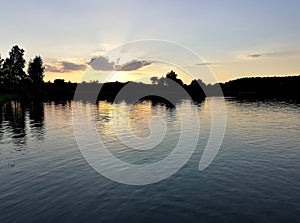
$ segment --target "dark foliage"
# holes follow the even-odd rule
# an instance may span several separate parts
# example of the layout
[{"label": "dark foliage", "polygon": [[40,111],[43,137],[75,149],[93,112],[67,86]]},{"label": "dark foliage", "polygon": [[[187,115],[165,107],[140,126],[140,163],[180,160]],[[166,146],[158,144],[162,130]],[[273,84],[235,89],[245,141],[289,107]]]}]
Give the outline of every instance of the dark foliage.
[{"label": "dark foliage", "polygon": [[225,96],[245,97],[264,98],[300,98],[300,76],[288,76],[286,77],[266,77],[244,78],[230,81],[225,83],[226,84],[221,84],[221,86]]},{"label": "dark foliage", "polygon": [[5,84],[10,85],[19,84],[26,80],[26,76],[27,76],[23,69],[24,69],[25,65],[24,52],[25,51],[17,46],[17,45],[12,47],[11,51],[9,53],[9,57],[5,59],[3,64],[1,68],[0,84]]},{"label": "dark foliage", "polygon": [[36,56],[34,59],[29,61],[28,70],[29,79],[33,85],[40,86],[43,82],[45,68],[43,65],[43,61],[41,57],[40,56]]}]

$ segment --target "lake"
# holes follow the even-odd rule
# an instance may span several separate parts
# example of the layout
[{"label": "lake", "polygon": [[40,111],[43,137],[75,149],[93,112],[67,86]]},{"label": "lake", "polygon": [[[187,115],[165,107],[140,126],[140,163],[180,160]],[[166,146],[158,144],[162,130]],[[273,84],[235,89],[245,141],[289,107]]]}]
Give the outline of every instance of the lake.
[{"label": "lake", "polygon": [[[77,145],[73,129],[72,105],[79,106],[86,110],[86,114],[94,119],[97,132],[103,143],[115,157],[128,163],[139,165],[157,162],[170,154],[180,138],[180,116],[175,108],[163,104],[144,101],[133,105],[122,102],[115,104],[100,102],[96,105],[74,101],[39,103],[8,102],[2,105],[0,112],[0,222],[161,222],[300,222],[300,105],[292,102],[268,101],[242,101],[226,97],[227,123],[224,139],[219,151],[210,165],[203,171],[199,171],[199,162],[208,139],[211,126],[211,114],[209,103],[212,99],[216,104],[220,98],[208,98],[201,103],[195,105],[185,99],[176,104],[177,109],[183,108],[187,113],[196,108],[200,123],[200,134],[194,153],[184,166],[170,177],[156,183],[138,186],[122,184],[111,180],[101,175],[90,166],[83,156]],[[149,121],[156,116],[163,118],[167,128],[165,137],[155,148],[147,150],[134,150],[123,144],[113,128],[113,122],[119,117],[119,123],[127,123],[133,133],[139,137],[146,137],[150,134]],[[120,135],[123,141],[131,139],[124,130]],[[111,162],[106,164],[116,169]],[[129,115],[125,112],[130,108]]]}]

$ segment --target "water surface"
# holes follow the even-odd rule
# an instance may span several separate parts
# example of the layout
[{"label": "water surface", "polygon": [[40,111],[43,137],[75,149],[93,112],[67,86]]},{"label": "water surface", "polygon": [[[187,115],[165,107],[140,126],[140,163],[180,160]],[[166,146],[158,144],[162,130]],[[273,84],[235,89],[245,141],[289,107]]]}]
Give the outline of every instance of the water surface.
[{"label": "water surface", "polygon": [[[198,165],[209,135],[211,117],[208,100],[221,100],[217,98],[209,98],[195,106],[186,100],[181,101],[175,106],[183,108],[187,111],[196,106],[200,119],[201,128],[198,145],[192,157],[182,169],[168,179],[154,184],[142,186],[132,186],[116,183],[98,174],[85,160],[78,149],[73,131],[72,118],[72,103],[82,103],[73,101],[67,102],[32,103],[8,102],[1,107],[0,114],[0,222],[83,222],[117,221],[142,222],[202,222],[299,222],[300,205],[300,105],[291,103],[274,101],[239,101],[232,99],[226,99],[227,117],[227,127],[223,143],[217,156],[208,168],[203,171],[198,171]],[[133,105],[123,102],[116,104],[101,102],[97,105],[86,103],[81,104],[96,121],[96,125],[101,138],[113,154],[120,159],[133,164],[142,164],[156,162],[167,156],[176,145],[180,135],[180,117],[175,108],[146,101]],[[165,119],[168,128],[166,136],[160,144],[152,150],[142,151],[133,150],[123,145],[115,135],[112,127],[113,111],[118,111],[118,118],[122,118],[129,106],[131,110],[128,122],[131,129],[137,136],[144,137],[150,134],[149,120],[156,115]],[[126,140],[126,131],[123,136]]]}]

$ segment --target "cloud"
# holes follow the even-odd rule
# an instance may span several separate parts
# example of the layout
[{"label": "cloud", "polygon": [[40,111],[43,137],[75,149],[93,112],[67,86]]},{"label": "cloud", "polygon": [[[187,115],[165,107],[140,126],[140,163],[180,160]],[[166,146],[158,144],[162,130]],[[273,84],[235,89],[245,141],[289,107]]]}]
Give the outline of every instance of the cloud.
[{"label": "cloud", "polygon": [[115,63],[113,62],[109,62],[109,58],[107,57],[101,56],[96,57],[92,58],[89,64],[94,70],[110,71],[114,70]]},{"label": "cloud", "polygon": [[108,57],[100,56],[92,58],[89,64],[94,70],[108,71],[112,71],[116,70],[121,71],[132,71],[137,70],[143,67],[147,66],[151,64],[151,62],[147,61],[145,61],[133,60],[121,65],[118,64],[120,60],[120,58],[117,59],[117,62],[112,61],[110,62]]},{"label": "cloud", "polygon": [[86,69],[87,67],[87,65],[85,64],[76,64],[71,62],[63,61],[61,63],[63,67],[63,70],[67,72],[72,71],[82,71]]},{"label": "cloud", "polygon": [[86,69],[87,67],[87,65],[85,64],[77,64],[72,62],[66,61],[59,61],[53,65],[47,64],[45,65],[46,69],[46,71],[56,73],[61,73],[75,71],[82,71]]},{"label": "cloud", "polygon": [[61,69],[55,66],[54,66],[47,64],[45,66],[46,71],[56,73],[60,73],[63,71]]},{"label": "cloud", "polygon": [[214,64],[215,63],[211,63],[206,62],[202,63],[197,63],[194,65],[201,66],[210,66]]},{"label": "cloud", "polygon": [[296,55],[294,54],[298,55],[300,52],[300,50],[298,49],[293,49],[295,50],[278,51],[269,52],[264,54],[264,55],[269,56],[275,56],[290,55]]},{"label": "cloud", "polygon": [[247,57],[245,58],[250,58],[248,59],[254,58],[258,58],[264,56],[264,54],[250,54],[245,56]]},{"label": "cloud", "polygon": [[103,71],[132,71],[137,70],[143,67],[150,65],[152,62],[146,61],[132,60],[124,64],[119,65],[120,58],[118,58],[116,62],[112,61],[109,61],[109,58],[104,56],[98,56],[92,58],[89,63],[85,64],[79,63],[74,63],[69,61],[63,60],[65,61],[59,61],[45,65],[46,69],[46,71],[56,73],[60,73],[76,71],[82,71],[86,69],[89,64],[94,70]]},{"label": "cloud", "polygon": [[151,62],[147,61],[143,61],[133,60],[129,62],[124,64],[125,65],[116,65],[115,68],[120,71],[130,71],[137,70],[143,67],[147,66],[151,64]]},{"label": "cloud", "polygon": [[295,49],[295,50],[278,51],[269,52],[261,53],[257,53],[251,54],[240,56],[240,58],[245,59],[257,59],[263,57],[270,57],[281,56],[285,56],[299,54],[300,52],[300,50]]}]

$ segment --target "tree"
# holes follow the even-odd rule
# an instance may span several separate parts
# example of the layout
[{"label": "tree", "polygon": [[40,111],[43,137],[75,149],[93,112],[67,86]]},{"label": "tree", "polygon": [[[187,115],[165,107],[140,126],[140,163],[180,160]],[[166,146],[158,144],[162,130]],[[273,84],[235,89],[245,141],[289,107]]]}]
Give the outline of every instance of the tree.
[{"label": "tree", "polygon": [[2,70],[3,74],[2,75],[3,79],[3,83],[13,84],[17,84],[26,79],[26,74],[23,69],[24,69],[25,65],[24,53],[25,51],[16,45],[12,47],[11,51],[9,53],[9,58],[6,58],[3,65]]},{"label": "tree", "polygon": [[154,84],[158,84],[159,80],[160,79],[156,76],[151,77],[150,79],[153,85]]},{"label": "tree", "polygon": [[55,85],[60,86],[64,85],[66,83],[64,79],[55,79],[54,82]]},{"label": "tree", "polygon": [[[177,75],[172,69],[166,76],[167,79],[170,79],[182,86],[183,84],[182,80],[177,78]],[[167,82],[167,85],[171,85],[169,84],[173,82]]]},{"label": "tree", "polygon": [[177,75],[172,69],[166,76],[166,78],[173,79],[171,80],[176,80],[177,79]]},{"label": "tree", "polygon": [[4,79],[3,72],[3,61],[4,61],[1,57],[1,53],[0,56],[0,84],[3,84]]},{"label": "tree", "polygon": [[193,79],[190,85],[190,86],[195,87],[200,87],[204,90],[206,86],[206,84],[200,79],[195,80],[197,79],[194,79],[194,81]]},{"label": "tree", "polygon": [[43,65],[43,61],[41,57],[40,56],[36,56],[34,59],[29,61],[28,69],[29,79],[34,85],[39,85],[43,83],[44,74],[45,68]]},{"label": "tree", "polygon": [[196,80],[195,78],[187,88],[191,96],[194,97],[196,96],[201,98],[204,97],[205,97],[205,93],[207,89],[206,84],[200,79]]},{"label": "tree", "polygon": [[3,61],[4,61],[1,57],[1,53],[0,56],[0,70],[2,70]]}]

